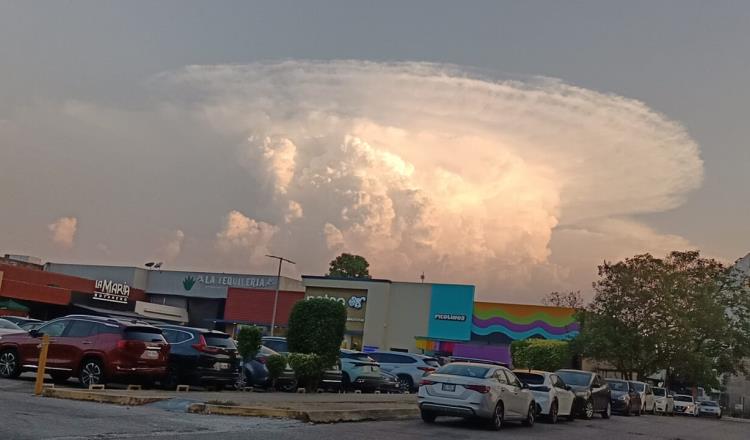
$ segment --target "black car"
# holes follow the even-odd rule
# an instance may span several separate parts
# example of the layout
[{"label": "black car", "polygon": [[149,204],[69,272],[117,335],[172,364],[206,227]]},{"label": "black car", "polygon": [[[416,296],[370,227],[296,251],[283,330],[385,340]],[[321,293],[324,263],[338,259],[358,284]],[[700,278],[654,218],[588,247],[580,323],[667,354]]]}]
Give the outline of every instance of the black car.
[{"label": "black car", "polygon": [[634,414],[637,416],[641,415],[642,404],[640,394],[633,386],[630,382],[624,380],[614,379],[607,379],[606,381],[611,391],[611,410],[627,416]]},{"label": "black car", "polygon": [[385,394],[399,394],[404,392],[401,386],[402,385],[397,376],[381,370],[381,382],[377,390]]},{"label": "black car", "polygon": [[586,371],[569,369],[563,369],[555,372],[565,383],[571,387],[576,396],[574,403],[574,407],[577,414],[581,417],[587,419],[592,418],[595,413],[600,413],[603,418],[608,419],[611,414],[611,392],[609,386],[600,376],[595,373]]},{"label": "black car", "polygon": [[[336,365],[331,368],[324,371],[321,381],[320,388],[329,391],[341,391],[343,386],[343,377],[340,365]],[[298,382],[294,372],[288,365],[285,370],[277,380],[276,388],[287,392],[296,391],[298,387]],[[286,338],[275,336],[263,336],[262,339],[263,346],[282,355],[287,356],[289,353],[288,344]]]},{"label": "black car", "polygon": [[181,384],[205,386],[212,386],[222,390],[226,385],[236,385],[239,376],[240,360],[234,340],[228,334],[218,331],[173,325],[159,325],[165,338],[170,345],[169,364],[168,372],[162,384],[165,388],[172,389]]}]

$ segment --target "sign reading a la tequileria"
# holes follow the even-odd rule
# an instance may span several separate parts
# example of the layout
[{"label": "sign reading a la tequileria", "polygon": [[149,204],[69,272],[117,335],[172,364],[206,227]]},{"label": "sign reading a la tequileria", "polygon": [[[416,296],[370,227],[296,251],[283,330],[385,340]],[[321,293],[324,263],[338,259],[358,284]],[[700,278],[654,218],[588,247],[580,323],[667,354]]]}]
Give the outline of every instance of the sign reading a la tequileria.
[{"label": "sign reading a la tequileria", "polygon": [[92,299],[123,304],[127,303],[130,291],[130,287],[124,283],[118,283],[107,280],[95,280],[95,290]]}]

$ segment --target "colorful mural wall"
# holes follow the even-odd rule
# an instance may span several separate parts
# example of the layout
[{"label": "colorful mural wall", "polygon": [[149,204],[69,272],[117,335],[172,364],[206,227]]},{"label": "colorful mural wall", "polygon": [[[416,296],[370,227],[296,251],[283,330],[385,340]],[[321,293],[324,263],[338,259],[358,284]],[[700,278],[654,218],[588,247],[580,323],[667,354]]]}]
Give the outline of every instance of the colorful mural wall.
[{"label": "colorful mural wall", "polygon": [[574,317],[574,310],[569,308],[528,305],[475,302],[472,330],[472,341],[478,341],[507,344],[515,340],[521,340],[529,338],[538,338],[560,340],[572,339],[580,332],[580,326]]}]

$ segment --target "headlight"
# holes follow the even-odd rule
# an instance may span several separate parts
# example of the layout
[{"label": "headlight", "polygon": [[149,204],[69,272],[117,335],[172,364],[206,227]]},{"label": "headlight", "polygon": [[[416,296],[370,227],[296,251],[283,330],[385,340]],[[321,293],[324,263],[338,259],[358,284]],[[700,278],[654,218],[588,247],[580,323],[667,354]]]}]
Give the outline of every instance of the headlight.
[{"label": "headlight", "polygon": [[629,396],[627,395],[621,395],[618,399],[618,400],[625,401],[629,400]]},{"label": "headlight", "polygon": [[577,393],[576,391],[576,396],[579,397],[584,398],[588,398],[590,394],[590,392],[588,391],[578,391]]}]

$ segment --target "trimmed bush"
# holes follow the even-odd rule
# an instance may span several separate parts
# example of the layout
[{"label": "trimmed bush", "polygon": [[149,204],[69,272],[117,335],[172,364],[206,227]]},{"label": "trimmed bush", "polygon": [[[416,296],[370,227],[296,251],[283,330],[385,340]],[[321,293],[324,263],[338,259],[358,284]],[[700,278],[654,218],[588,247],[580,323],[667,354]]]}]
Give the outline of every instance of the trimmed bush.
[{"label": "trimmed bush", "polygon": [[271,385],[275,387],[277,380],[285,369],[287,364],[287,359],[283,355],[275,354],[268,357],[266,361],[266,366],[269,372],[269,377],[271,381]]},{"label": "trimmed bush", "polygon": [[322,378],[323,372],[326,367],[321,357],[315,354],[291,353],[288,358],[289,364],[294,371],[298,381],[308,392],[315,392]]},{"label": "trimmed bush", "polygon": [[520,341],[513,341],[511,345],[512,360],[514,368],[539,370],[546,371],[554,371],[568,366],[571,362],[571,354],[568,341],[561,341],[538,339],[529,339]]},{"label": "trimmed bush", "polygon": [[237,337],[237,349],[243,361],[254,358],[260,349],[262,341],[262,332],[260,328],[253,326],[242,326],[239,331]]},{"label": "trimmed bush", "polygon": [[347,315],[345,306],[337,301],[321,298],[314,298],[298,302],[294,307],[289,318],[289,326],[287,338],[289,349],[291,353],[316,354],[322,364],[321,374],[324,369],[332,366],[338,361],[340,354],[340,348],[344,335]]}]

